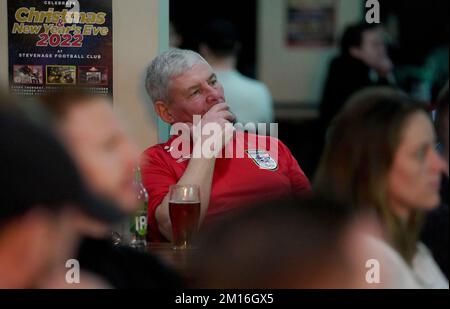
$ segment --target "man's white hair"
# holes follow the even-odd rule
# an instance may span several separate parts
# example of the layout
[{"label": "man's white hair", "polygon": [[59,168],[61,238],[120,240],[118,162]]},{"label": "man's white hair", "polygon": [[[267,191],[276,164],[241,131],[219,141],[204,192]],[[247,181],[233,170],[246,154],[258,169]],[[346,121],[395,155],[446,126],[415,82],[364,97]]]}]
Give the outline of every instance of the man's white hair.
[{"label": "man's white hair", "polygon": [[206,60],[199,54],[193,51],[173,48],[167,51],[158,56],[152,61],[147,70],[146,79],[146,89],[153,102],[159,101],[170,102],[169,85],[172,78],[184,73],[195,65],[202,62],[208,64]]}]

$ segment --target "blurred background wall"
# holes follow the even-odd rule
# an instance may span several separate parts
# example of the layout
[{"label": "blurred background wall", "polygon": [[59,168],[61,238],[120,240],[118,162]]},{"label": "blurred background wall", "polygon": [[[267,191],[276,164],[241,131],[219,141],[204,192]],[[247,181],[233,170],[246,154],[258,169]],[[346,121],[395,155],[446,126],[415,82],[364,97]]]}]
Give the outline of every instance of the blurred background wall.
[{"label": "blurred background wall", "polygon": [[[258,49],[257,54],[259,71],[259,78],[267,84],[272,93],[278,118],[314,116],[320,98],[329,60],[336,52],[335,46],[319,47],[294,47],[286,46],[286,38],[285,34],[287,21],[286,1],[260,0],[258,6]],[[360,21],[363,15],[363,6],[365,2],[361,0],[341,0],[336,2],[336,14],[334,34],[336,38],[340,35],[344,28],[352,23]]]}]

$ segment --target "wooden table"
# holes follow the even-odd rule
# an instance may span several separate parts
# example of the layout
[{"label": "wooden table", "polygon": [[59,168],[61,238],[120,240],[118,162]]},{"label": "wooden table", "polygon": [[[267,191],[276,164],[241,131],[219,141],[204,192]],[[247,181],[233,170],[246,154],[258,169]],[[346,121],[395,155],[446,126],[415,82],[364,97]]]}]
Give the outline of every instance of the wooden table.
[{"label": "wooden table", "polygon": [[196,253],[196,249],[174,250],[172,243],[150,243],[147,247],[149,253],[158,258],[165,264],[180,273],[183,278],[188,281],[192,281],[192,276],[190,272],[190,265],[189,265],[191,257]]}]

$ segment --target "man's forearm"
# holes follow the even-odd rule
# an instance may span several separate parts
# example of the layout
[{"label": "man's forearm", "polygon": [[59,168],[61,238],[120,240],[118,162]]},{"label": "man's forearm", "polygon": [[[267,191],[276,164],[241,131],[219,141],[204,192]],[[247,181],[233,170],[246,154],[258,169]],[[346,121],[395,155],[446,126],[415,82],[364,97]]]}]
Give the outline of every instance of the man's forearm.
[{"label": "man's forearm", "polygon": [[[201,204],[200,223],[200,227],[208,211],[213,176],[215,164],[215,159],[191,159],[187,167],[185,172],[178,182],[177,185],[198,185],[200,188],[200,200]],[[160,232],[168,239],[172,240],[172,231],[169,212],[169,193],[160,205],[156,208],[156,218]]]}]

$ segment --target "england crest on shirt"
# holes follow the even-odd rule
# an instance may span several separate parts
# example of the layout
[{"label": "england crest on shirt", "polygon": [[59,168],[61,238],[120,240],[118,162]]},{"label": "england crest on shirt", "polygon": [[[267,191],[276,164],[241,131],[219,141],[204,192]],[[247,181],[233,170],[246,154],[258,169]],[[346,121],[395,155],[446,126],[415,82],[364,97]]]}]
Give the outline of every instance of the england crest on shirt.
[{"label": "england crest on shirt", "polygon": [[267,151],[263,150],[249,150],[247,151],[246,151],[248,155],[259,168],[266,170],[275,170],[279,167],[278,166],[277,162],[273,159]]}]

